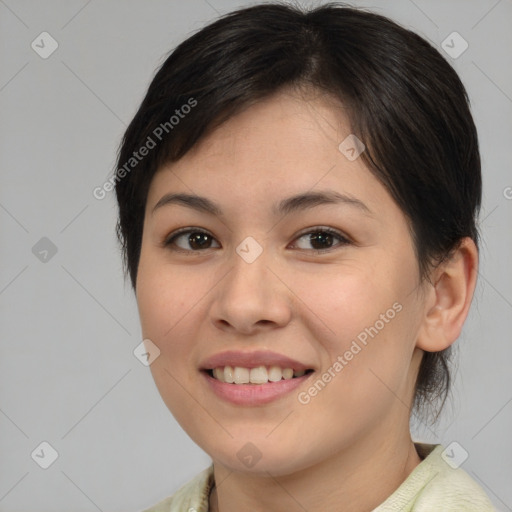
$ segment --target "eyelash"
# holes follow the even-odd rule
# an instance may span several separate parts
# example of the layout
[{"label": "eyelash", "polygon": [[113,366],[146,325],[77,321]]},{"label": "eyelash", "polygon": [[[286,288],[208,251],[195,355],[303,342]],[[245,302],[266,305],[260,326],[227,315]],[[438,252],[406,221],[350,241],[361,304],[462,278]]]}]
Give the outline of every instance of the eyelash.
[{"label": "eyelash", "polygon": [[[327,227],[317,226],[319,227],[310,228],[306,231],[298,234],[294,239],[294,242],[305,236],[319,233],[331,235],[339,240],[337,244],[331,247],[323,249],[301,249],[299,250],[317,254],[324,254],[350,244],[352,243],[344,234],[334,229]],[[172,233],[164,240],[163,245],[165,248],[169,248],[174,251],[189,254],[203,252],[211,248],[199,250],[177,248],[172,246],[179,237],[186,234],[197,233],[206,235],[215,240],[215,238],[206,230],[199,228],[188,228],[182,228]]]},{"label": "eyelash", "polygon": [[305,236],[318,233],[327,234],[332,236],[338,239],[338,243],[333,245],[334,246],[324,249],[300,249],[302,250],[317,254],[324,254],[341,248],[352,243],[349,238],[339,231],[332,228],[319,226],[312,228],[308,228],[308,230],[301,233],[293,240],[295,241]]}]

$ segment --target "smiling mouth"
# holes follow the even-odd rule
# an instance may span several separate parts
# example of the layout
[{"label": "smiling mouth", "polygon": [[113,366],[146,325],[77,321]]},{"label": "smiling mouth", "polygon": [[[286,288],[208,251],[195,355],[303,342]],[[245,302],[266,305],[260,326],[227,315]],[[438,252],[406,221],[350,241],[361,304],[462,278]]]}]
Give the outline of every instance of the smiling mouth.
[{"label": "smiling mouth", "polygon": [[292,379],[301,377],[312,372],[312,369],[302,370],[295,370],[292,368],[282,368],[278,366],[259,366],[254,368],[250,368],[235,366],[224,366],[206,370],[208,375],[218,381],[225,383],[239,385],[258,385]]}]

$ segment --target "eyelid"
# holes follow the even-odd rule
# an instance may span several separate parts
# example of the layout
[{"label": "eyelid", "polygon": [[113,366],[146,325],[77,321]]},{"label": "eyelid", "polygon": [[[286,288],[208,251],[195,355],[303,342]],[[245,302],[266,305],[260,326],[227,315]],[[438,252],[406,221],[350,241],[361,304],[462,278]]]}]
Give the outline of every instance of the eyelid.
[{"label": "eyelid", "polygon": [[[182,235],[189,233],[202,233],[212,237],[220,246],[220,242],[207,230],[203,228],[191,226],[186,227],[180,228],[172,232],[163,239],[162,244],[163,248],[168,248],[173,242],[177,238]],[[204,252],[206,249],[202,251],[185,250],[176,246],[173,250],[180,252],[190,253],[197,252],[195,253]]]},{"label": "eyelid", "polygon": [[312,226],[304,229],[299,232],[296,236],[296,238],[313,232],[327,232],[338,235],[338,236],[349,239],[348,235],[341,231],[335,228],[329,226],[319,225],[317,226]]},{"label": "eyelid", "polygon": [[179,228],[173,231],[163,239],[167,242],[180,235],[183,234],[190,232],[197,232],[204,233],[210,235],[212,234],[203,228],[192,226],[188,226],[186,227]]},{"label": "eyelid", "polygon": [[[312,226],[314,227],[307,228],[299,233],[294,237],[293,242],[306,235],[319,232],[326,233],[333,235],[340,239],[341,244],[337,245],[346,245],[353,242],[350,237],[343,232],[333,228],[326,226]],[[334,246],[334,247],[322,250],[314,249],[310,249],[318,252],[323,252],[334,249],[338,246]]]},{"label": "eyelid", "polygon": [[[353,243],[350,237],[343,232],[327,226],[312,226],[305,229],[295,235],[291,243],[294,244],[297,240],[306,235],[320,232],[332,235],[339,239],[339,243],[332,247],[324,249],[298,249],[307,252],[325,253],[346,245]],[[163,247],[166,248],[171,245],[174,240],[180,236],[189,233],[202,233],[211,236],[220,246],[220,243],[215,236],[205,229],[199,227],[189,226],[187,227],[179,228],[165,237],[162,243]],[[203,252],[211,248],[201,250],[187,250],[177,247],[176,246],[173,250],[180,252],[191,253],[198,253]]]}]

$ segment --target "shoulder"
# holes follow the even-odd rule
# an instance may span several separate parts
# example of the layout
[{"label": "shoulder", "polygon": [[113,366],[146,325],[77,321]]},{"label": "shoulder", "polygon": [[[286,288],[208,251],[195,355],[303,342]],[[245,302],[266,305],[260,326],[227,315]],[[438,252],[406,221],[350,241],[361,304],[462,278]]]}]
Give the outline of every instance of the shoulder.
[{"label": "shoulder", "polygon": [[210,466],[197,475],[190,481],[184,485],[170,497],[165,499],[149,509],[146,509],[142,512],[186,512],[190,511],[199,512],[207,512],[210,492],[213,482],[213,466]]},{"label": "shoulder", "polygon": [[434,510],[442,510],[448,512],[495,512],[495,509],[482,487],[462,469],[450,463],[450,456],[441,445],[420,445],[416,445],[420,453],[428,454],[390,498],[374,511],[377,512],[391,512],[397,510],[401,510],[405,512],[430,512]]}]

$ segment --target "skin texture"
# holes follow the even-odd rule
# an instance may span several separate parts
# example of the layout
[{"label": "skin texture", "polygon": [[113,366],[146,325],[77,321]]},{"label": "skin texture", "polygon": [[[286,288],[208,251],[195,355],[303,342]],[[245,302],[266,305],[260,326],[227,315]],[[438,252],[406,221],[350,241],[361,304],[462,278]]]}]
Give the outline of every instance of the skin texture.
[{"label": "skin texture", "polygon": [[[152,181],[148,196],[136,292],[144,339],[149,338],[162,351],[150,368],[164,402],[190,437],[213,458],[216,486],[210,498],[210,510],[230,511],[371,510],[389,497],[420,461],[410,437],[409,418],[416,377],[423,350],[442,350],[456,339],[467,314],[475,284],[477,252],[472,240],[464,240],[454,257],[433,272],[431,282],[421,281],[408,221],[382,185],[365,166],[361,158],[350,162],[337,147],[351,132],[342,109],[325,96],[284,91],[251,106],[216,129],[182,159],[159,170]],[[271,403],[259,406],[237,406],[221,400],[211,391],[199,369],[205,358],[226,350],[270,350],[302,362],[316,371],[299,389]],[[372,327],[396,303],[402,308],[307,405],[299,402],[298,393],[307,390],[351,345],[364,328]],[[325,204],[276,216],[272,206],[292,195],[314,191],[334,191],[361,200],[368,210],[349,204]],[[222,208],[219,216],[174,203],[152,210],[163,195],[170,193],[187,193],[206,197]],[[185,227],[201,228],[213,236],[210,248],[192,251],[184,234],[174,246],[163,244],[175,230]],[[331,227],[350,240],[345,245],[334,237],[331,249],[316,253],[305,233],[319,227]],[[264,250],[254,262],[248,264],[235,250],[248,235],[254,238]],[[262,456],[253,467],[246,467],[236,455],[249,441]]]}]

